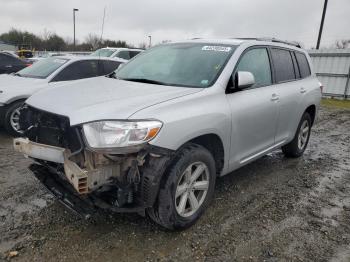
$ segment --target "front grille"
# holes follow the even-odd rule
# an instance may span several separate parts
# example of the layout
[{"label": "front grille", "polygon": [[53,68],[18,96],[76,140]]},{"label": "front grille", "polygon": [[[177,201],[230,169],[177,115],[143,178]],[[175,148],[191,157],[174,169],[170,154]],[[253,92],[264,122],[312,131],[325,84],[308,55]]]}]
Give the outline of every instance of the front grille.
[{"label": "front grille", "polygon": [[39,110],[32,107],[26,106],[21,110],[20,119],[20,123],[21,129],[26,130],[24,135],[30,139],[30,140],[35,142],[53,146],[61,147],[70,149],[72,152],[76,152],[82,149],[83,145],[81,138],[79,129],[76,127],[70,127],[69,117],[54,114]]}]

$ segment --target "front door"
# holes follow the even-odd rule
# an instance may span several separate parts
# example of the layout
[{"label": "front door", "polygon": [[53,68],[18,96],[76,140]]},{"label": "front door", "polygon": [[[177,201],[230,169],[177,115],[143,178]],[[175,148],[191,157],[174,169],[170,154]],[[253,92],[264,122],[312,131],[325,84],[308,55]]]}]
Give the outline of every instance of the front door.
[{"label": "front door", "polygon": [[277,102],[278,98],[275,92],[275,86],[272,85],[272,76],[269,55],[266,47],[255,47],[245,51],[240,59],[236,68],[234,74],[239,71],[247,71],[252,73],[255,78],[255,84],[251,88],[229,94],[227,94],[227,98],[230,105],[232,117],[232,127],[230,157],[230,169],[232,170],[254,159],[262,154],[270,148],[274,146],[275,141],[274,138],[276,130],[277,116],[278,109]]}]

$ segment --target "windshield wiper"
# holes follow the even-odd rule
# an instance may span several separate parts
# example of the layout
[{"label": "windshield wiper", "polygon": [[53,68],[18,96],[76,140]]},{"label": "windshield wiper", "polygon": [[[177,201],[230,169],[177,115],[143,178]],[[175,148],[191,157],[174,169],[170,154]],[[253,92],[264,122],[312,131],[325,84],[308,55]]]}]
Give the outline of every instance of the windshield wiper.
[{"label": "windshield wiper", "polygon": [[18,73],[14,73],[15,77],[16,76],[22,77],[22,75]]},{"label": "windshield wiper", "polygon": [[170,85],[167,83],[155,80],[148,79],[144,78],[120,78],[121,80],[137,82],[144,83],[154,84],[161,85]]}]

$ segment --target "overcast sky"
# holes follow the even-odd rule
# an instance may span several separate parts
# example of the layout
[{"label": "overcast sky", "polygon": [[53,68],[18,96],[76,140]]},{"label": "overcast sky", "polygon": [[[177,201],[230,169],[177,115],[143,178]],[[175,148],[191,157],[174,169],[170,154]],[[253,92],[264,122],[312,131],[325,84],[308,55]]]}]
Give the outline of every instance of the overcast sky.
[{"label": "overcast sky", "polygon": [[[315,46],[321,17],[324,0],[175,0],[142,0],[138,1],[104,0],[7,0],[0,0],[0,33],[6,32],[12,27],[40,34],[45,30],[52,31],[65,38],[73,36],[72,8],[79,8],[76,17],[76,38],[81,41],[90,33],[101,34],[101,29],[104,7],[106,7],[106,14],[104,32],[104,37],[116,40],[124,40],[135,45],[148,41],[147,35],[152,35],[153,43],[157,43],[163,40],[179,40],[197,37],[238,37],[271,36],[283,39],[301,41],[307,48]],[[321,46],[329,46],[339,39],[350,39],[350,0],[329,0]]]}]

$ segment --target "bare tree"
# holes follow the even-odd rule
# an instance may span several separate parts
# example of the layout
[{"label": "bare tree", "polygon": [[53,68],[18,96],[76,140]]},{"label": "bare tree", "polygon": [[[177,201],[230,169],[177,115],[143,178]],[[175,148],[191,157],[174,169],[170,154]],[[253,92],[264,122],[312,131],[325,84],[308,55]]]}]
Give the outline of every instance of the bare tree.
[{"label": "bare tree", "polygon": [[43,32],[41,36],[42,40],[47,41],[54,33],[45,28],[44,28]]},{"label": "bare tree", "polygon": [[90,44],[93,49],[97,49],[99,47],[100,43],[100,39],[96,34],[90,33],[85,39],[85,43]]},{"label": "bare tree", "polygon": [[341,40],[337,40],[335,43],[335,47],[338,49],[345,49],[349,47],[350,43],[350,39],[343,39]]},{"label": "bare tree", "polygon": [[142,49],[146,49],[147,48],[147,44],[144,42],[138,44],[138,48]]}]

